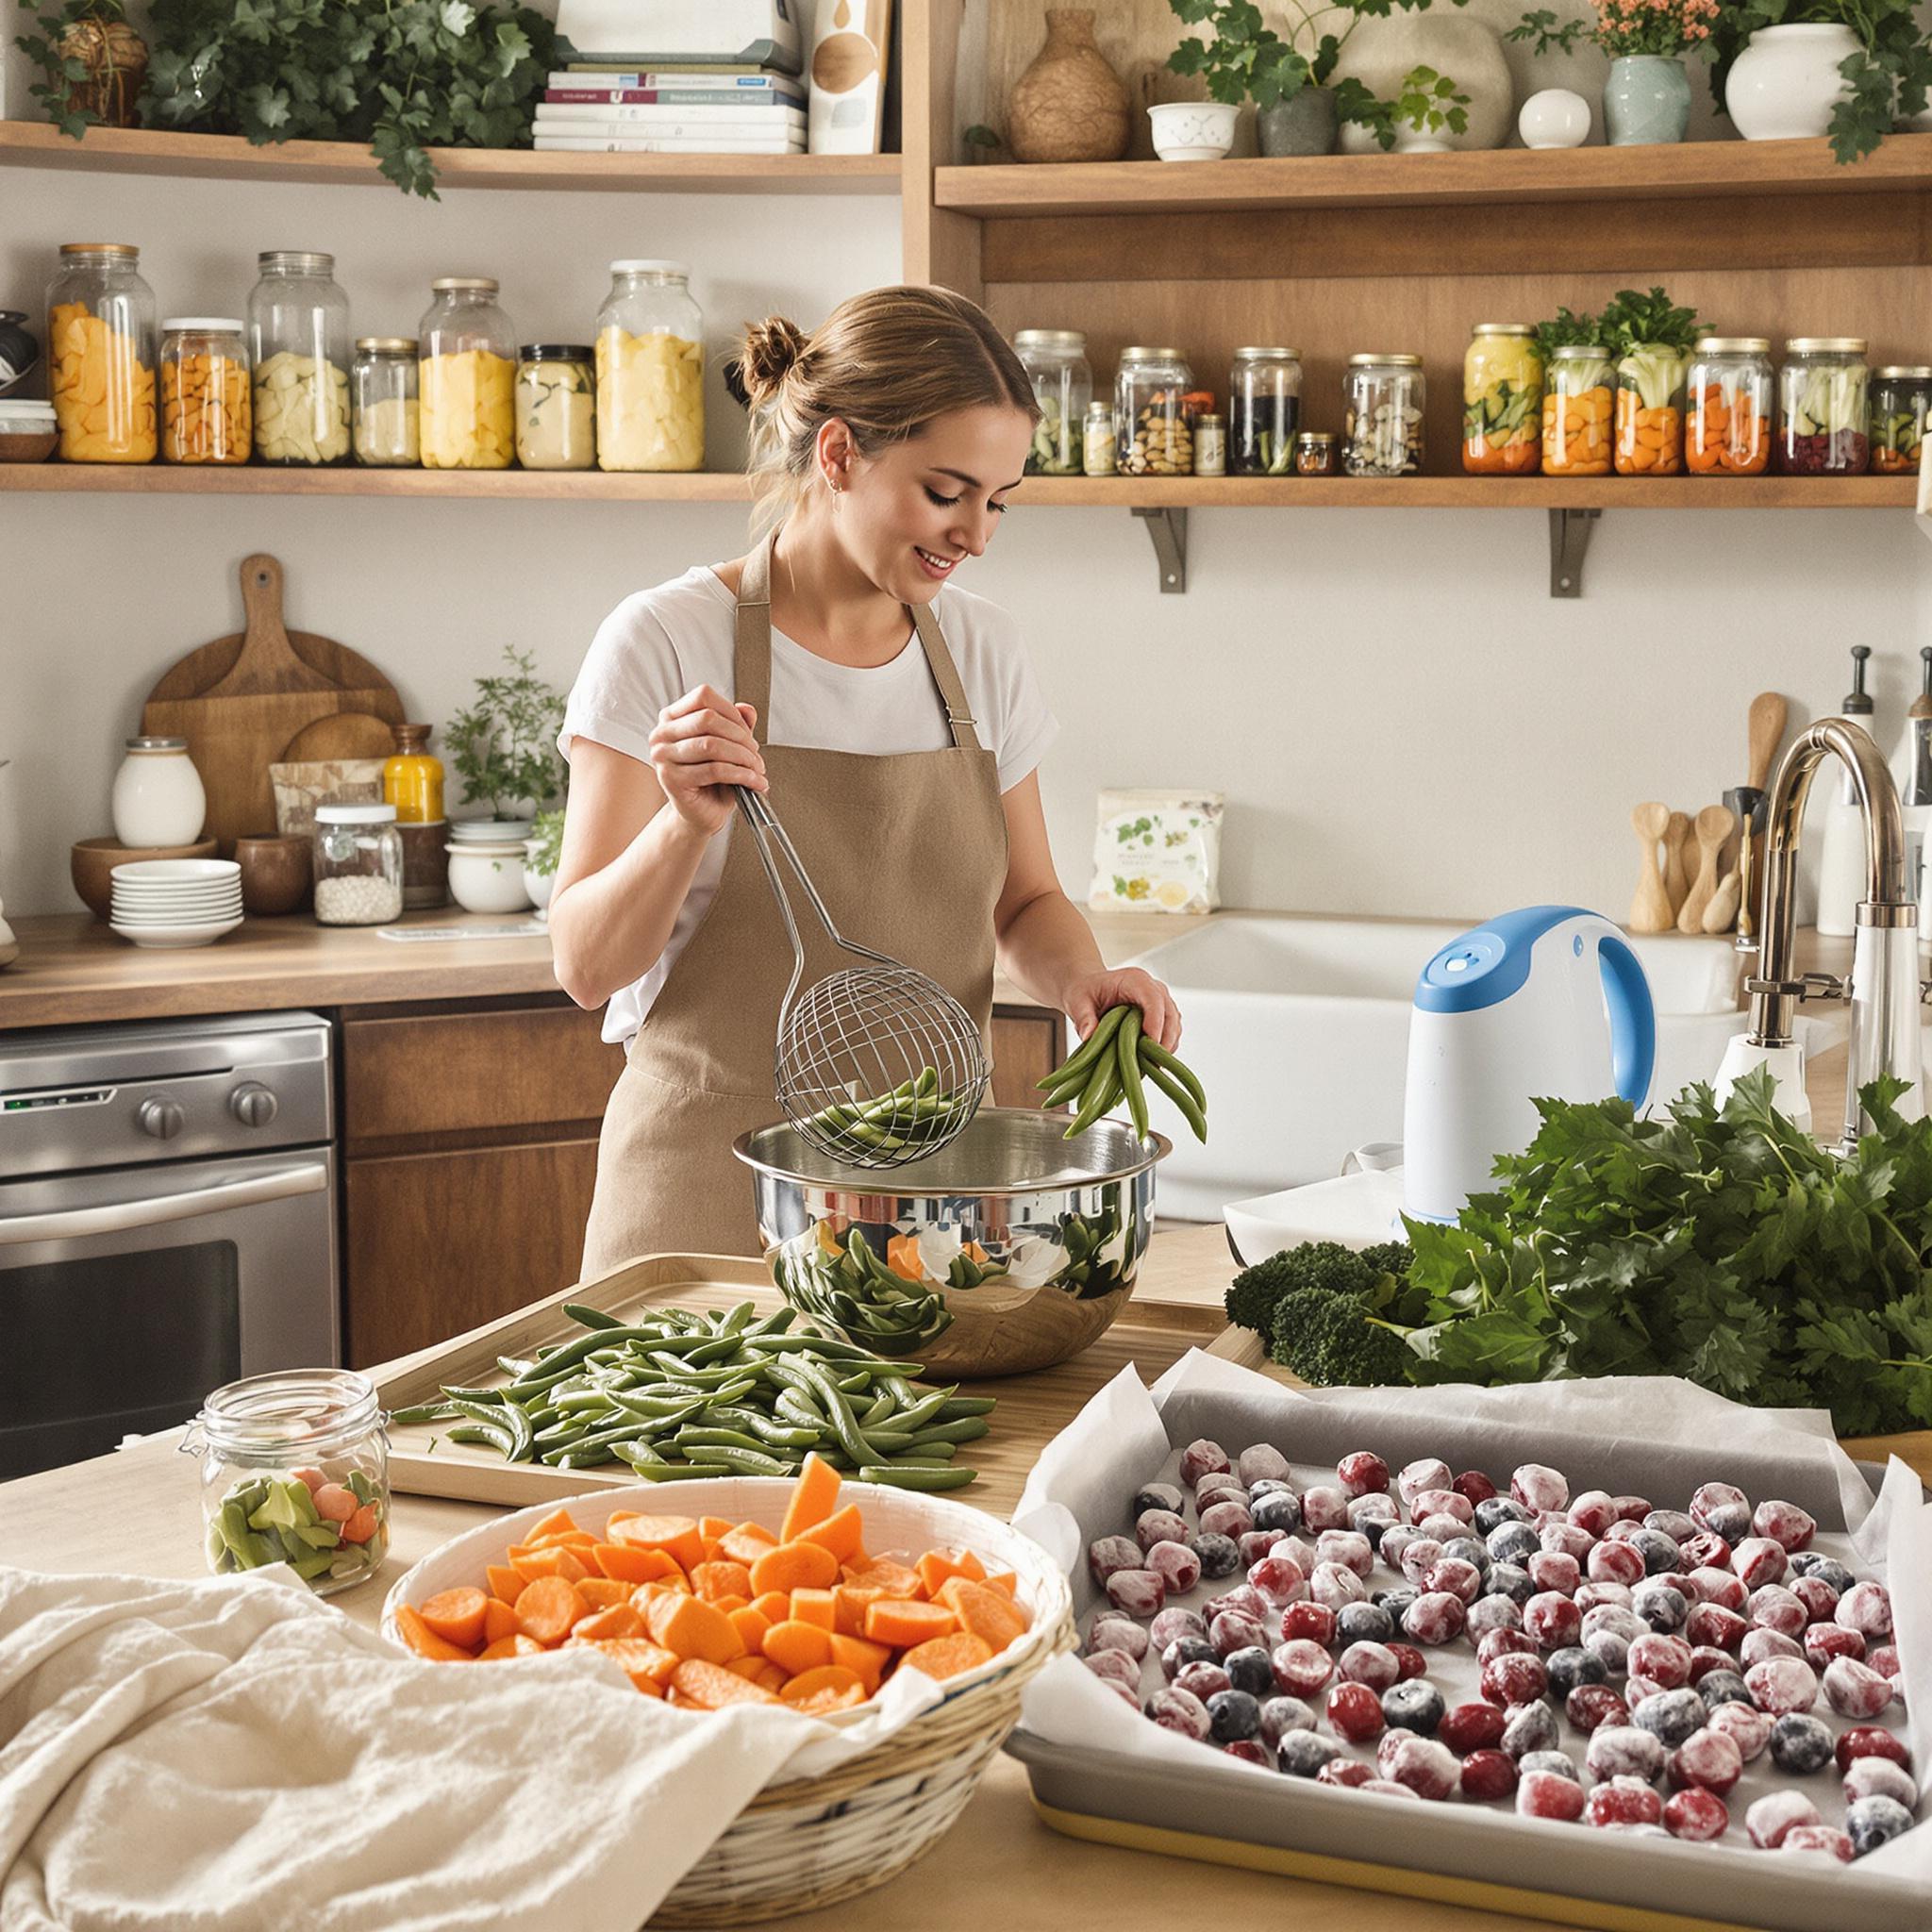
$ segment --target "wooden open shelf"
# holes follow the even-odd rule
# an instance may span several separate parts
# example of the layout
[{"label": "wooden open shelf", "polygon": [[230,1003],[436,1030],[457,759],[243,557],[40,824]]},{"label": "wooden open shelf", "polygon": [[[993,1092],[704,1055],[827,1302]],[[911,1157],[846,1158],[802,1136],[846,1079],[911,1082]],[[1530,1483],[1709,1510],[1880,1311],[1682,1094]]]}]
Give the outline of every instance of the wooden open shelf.
[{"label": "wooden open shelf", "polygon": [[[433,150],[440,189],[486,188],[520,190],[897,195],[901,185],[901,157],[615,154],[455,148]],[[76,142],[47,124],[0,120],[0,164],[210,179],[378,186],[397,193],[364,145],[343,142],[291,142],[257,147],[241,137],[94,127]]]},{"label": "wooden open shelf", "polygon": [[750,478],[739,473],[633,473],[394,469],[353,467],[71,463],[50,460],[36,464],[0,464],[0,492],[359,497],[524,501],[743,503],[751,499]]}]

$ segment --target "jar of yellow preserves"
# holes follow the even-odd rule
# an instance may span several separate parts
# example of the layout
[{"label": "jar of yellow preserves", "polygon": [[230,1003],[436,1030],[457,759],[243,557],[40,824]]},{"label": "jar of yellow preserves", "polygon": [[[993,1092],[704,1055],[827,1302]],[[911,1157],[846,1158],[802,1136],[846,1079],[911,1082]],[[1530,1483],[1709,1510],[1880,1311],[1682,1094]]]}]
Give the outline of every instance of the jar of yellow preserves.
[{"label": "jar of yellow preserves", "polygon": [[438,469],[502,469],[510,466],[515,452],[513,394],[517,358],[517,337],[498,300],[499,283],[491,277],[451,276],[432,282],[433,299],[419,326],[419,443],[423,467]]},{"label": "jar of yellow preserves", "polygon": [[1464,364],[1464,426],[1461,458],[1464,471],[1471,474],[1527,475],[1537,471],[1540,459],[1544,368],[1529,324],[1491,324],[1475,325]]},{"label": "jar of yellow preserves", "polygon": [[50,395],[60,438],[59,458],[68,461],[139,463],[154,460],[158,445],[156,400],[156,301],[152,291],[139,274],[139,248],[123,243],[68,243],[59,247],[60,268],[50,285],[48,341]]},{"label": "jar of yellow preserves", "polygon": [[238,319],[179,316],[163,321],[159,370],[163,459],[175,463],[243,464],[250,457],[252,414],[249,366],[242,323]]},{"label": "jar of yellow preserves", "polygon": [[351,451],[350,363],[350,311],[347,294],[333,279],[334,257],[325,252],[275,250],[258,256],[259,276],[249,299],[255,453],[264,462],[293,466],[323,466],[346,462]]},{"label": "jar of yellow preserves", "polygon": [[426,824],[443,821],[444,768],[440,758],[427,751],[431,724],[404,723],[391,725],[395,750],[385,762],[383,773],[383,802],[394,808],[398,824]]},{"label": "jar of yellow preserves", "polygon": [[689,267],[675,261],[625,259],[611,262],[612,287],[598,313],[595,350],[596,449],[599,467],[606,471],[685,472],[702,469],[704,460],[703,316],[689,290]]},{"label": "jar of yellow preserves", "polygon": [[1612,351],[1599,344],[1566,344],[1554,349],[1547,367],[1542,409],[1542,470],[1545,475],[1574,476],[1607,476],[1612,469],[1612,433],[1616,368]]}]

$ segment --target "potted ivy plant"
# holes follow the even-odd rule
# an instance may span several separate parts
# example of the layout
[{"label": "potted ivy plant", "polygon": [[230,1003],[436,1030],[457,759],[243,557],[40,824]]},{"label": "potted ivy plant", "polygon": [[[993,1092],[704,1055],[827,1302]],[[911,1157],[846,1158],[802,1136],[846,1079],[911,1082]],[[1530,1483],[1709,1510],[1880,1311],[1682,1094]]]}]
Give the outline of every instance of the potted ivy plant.
[{"label": "potted ivy plant", "polygon": [[28,90],[62,133],[77,140],[91,125],[128,128],[136,124],[139,100],[149,61],[148,44],[127,20],[125,0],[66,0],[58,8],[43,8],[40,0],[20,0],[20,5],[34,15],[35,33],[16,37],[15,44],[41,69],[42,79]]},{"label": "potted ivy plant", "polygon": [[484,823],[502,839],[528,837],[534,814],[561,796],[567,769],[555,742],[564,716],[564,697],[537,675],[534,656],[506,645],[507,675],[477,679],[475,702],[449,722],[444,743],[464,788],[465,803],[487,805],[491,818]]}]

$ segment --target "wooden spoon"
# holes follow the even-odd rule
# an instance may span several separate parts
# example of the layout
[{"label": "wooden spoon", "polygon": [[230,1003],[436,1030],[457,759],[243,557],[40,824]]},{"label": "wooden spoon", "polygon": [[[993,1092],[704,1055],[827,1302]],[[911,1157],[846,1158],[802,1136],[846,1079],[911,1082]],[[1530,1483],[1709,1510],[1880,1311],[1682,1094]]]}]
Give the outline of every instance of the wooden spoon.
[{"label": "wooden spoon", "polygon": [[1699,870],[1676,919],[1678,931],[1692,935],[1703,930],[1702,920],[1717,890],[1719,859],[1724,843],[1737,824],[1736,815],[1726,807],[1716,805],[1705,807],[1696,816],[1695,829],[1700,858]]},{"label": "wooden spoon", "polygon": [[1758,693],[1751,702],[1747,715],[1748,785],[1760,791],[1767,788],[1772,765],[1781,743],[1788,723],[1788,703],[1783,695],[1774,691]]},{"label": "wooden spoon", "polygon": [[1707,934],[1720,934],[1730,931],[1736,924],[1741,898],[1742,880],[1740,871],[1734,869],[1726,874],[1713,894],[1703,917],[1701,929]]},{"label": "wooden spoon", "polygon": [[1673,923],[1672,908],[1659,864],[1659,845],[1670,823],[1670,808],[1660,802],[1648,802],[1636,807],[1630,818],[1642,853],[1640,877],[1627,924],[1633,934],[1658,934],[1669,930]]},{"label": "wooden spoon", "polygon": [[1673,810],[1670,816],[1663,841],[1665,850],[1663,875],[1674,920],[1681,908],[1689,890],[1690,878],[1690,858],[1692,841],[1692,821],[1687,813]]}]

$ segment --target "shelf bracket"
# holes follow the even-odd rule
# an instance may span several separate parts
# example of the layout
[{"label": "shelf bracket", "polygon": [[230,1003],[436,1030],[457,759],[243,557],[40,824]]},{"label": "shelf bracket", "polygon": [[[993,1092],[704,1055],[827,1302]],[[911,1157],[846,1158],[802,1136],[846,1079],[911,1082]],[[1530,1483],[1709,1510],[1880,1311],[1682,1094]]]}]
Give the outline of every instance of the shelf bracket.
[{"label": "shelf bracket", "polygon": [[1603,512],[1597,508],[1554,508],[1549,511],[1550,595],[1554,598],[1577,598],[1582,595],[1583,569],[1592,530]]},{"label": "shelf bracket", "polygon": [[1160,579],[1159,588],[1162,593],[1184,593],[1187,587],[1187,529],[1188,512],[1185,508],[1149,508],[1134,507],[1131,515],[1145,523],[1156,553]]}]

